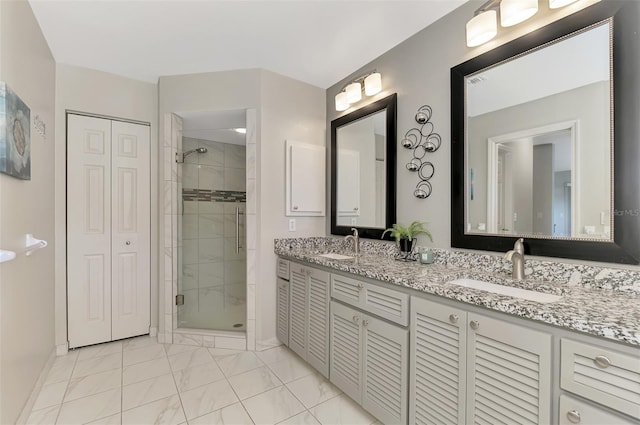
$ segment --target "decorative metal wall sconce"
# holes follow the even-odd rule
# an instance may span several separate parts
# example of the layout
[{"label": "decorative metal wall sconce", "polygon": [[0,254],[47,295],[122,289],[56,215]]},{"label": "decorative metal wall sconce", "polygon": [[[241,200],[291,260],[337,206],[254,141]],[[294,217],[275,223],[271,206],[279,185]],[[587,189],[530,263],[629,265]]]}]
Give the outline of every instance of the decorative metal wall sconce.
[{"label": "decorative metal wall sconce", "polygon": [[406,168],[412,172],[417,172],[419,179],[420,179],[414,191],[414,196],[420,199],[424,199],[430,196],[432,192],[432,186],[429,181],[435,173],[435,166],[430,162],[425,160],[427,153],[433,153],[438,150],[441,145],[441,136],[434,132],[434,124],[430,121],[432,114],[432,108],[427,105],[423,105],[418,110],[415,116],[415,120],[421,126],[418,128],[413,128],[407,131],[401,142],[402,146],[407,149],[413,149],[413,158],[406,164]]}]

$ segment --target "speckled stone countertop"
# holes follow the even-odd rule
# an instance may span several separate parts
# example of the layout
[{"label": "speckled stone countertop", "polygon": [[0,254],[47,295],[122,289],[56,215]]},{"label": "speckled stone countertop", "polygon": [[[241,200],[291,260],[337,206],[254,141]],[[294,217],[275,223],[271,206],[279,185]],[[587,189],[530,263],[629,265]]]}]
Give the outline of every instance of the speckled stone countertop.
[{"label": "speckled stone countertop", "polygon": [[[434,249],[435,259],[433,264],[425,265],[418,262],[402,262],[394,259],[395,245],[374,241],[361,241],[361,253],[357,258],[348,260],[334,260],[317,256],[329,252],[353,255],[343,240],[335,238],[299,238],[295,239],[276,239],[274,252],[281,257],[298,260],[416,290],[450,299],[597,336],[640,347],[640,272],[629,270],[609,269],[586,265],[527,260],[527,279],[523,281],[512,280],[507,273],[508,268],[500,257],[489,255]],[[563,296],[559,301],[545,304],[468,288],[449,283],[458,278],[469,278]]]}]

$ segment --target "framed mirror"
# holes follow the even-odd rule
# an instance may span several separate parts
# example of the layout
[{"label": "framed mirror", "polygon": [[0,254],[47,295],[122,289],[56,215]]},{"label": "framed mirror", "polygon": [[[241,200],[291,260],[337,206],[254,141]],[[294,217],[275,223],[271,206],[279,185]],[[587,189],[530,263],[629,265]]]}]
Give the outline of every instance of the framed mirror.
[{"label": "framed mirror", "polygon": [[517,238],[524,237],[527,254],[637,264],[640,260],[640,175],[638,171],[640,132],[637,122],[640,111],[639,89],[640,71],[638,24],[640,9],[636,2],[601,2],[452,68],[451,73],[452,115],[452,247],[497,251],[509,251]]},{"label": "framed mirror", "polygon": [[396,113],[397,95],[393,94],[334,120],[331,123],[331,233],[335,235],[349,235],[353,227],[358,229],[360,237],[380,239],[383,232],[394,224],[396,219],[395,175],[396,171]]}]

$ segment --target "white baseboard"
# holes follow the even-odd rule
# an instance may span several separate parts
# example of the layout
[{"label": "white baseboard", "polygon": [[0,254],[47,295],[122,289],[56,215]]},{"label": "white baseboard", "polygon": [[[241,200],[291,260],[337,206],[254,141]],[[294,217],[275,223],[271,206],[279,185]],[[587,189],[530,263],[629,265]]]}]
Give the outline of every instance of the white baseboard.
[{"label": "white baseboard", "polygon": [[33,389],[22,410],[20,415],[15,423],[18,425],[26,424],[30,414],[36,401],[42,387],[51,368],[52,367],[56,357],[57,347],[52,350],[52,351],[45,365],[41,371],[39,376]]},{"label": "white baseboard", "polygon": [[69,350],[68,346],[68,342],[56,346],[55,353],[58,356],[62,356],[68,354],[68,350]]},{"label": "white baseboard", "polygon": [[156,327],[150,327],[149,330],[149,336],[152,337],[156,337],[158,334],[158,328]]}]

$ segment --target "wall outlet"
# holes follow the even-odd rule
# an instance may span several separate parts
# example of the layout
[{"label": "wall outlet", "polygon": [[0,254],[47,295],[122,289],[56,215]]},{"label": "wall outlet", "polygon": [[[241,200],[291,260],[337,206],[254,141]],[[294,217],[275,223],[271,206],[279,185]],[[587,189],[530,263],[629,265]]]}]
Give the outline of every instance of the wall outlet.
[{"label": "wall outlet", "polygon": [[294,219],[289,219],[289,221],[288,228],[290,232],[295,232],[296,230],[296,220]]}]

